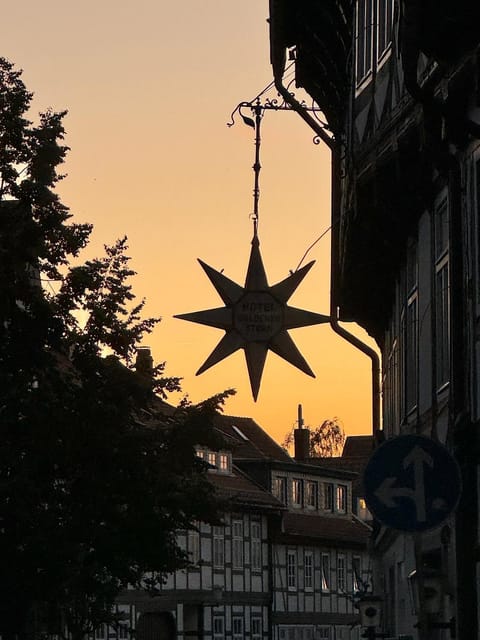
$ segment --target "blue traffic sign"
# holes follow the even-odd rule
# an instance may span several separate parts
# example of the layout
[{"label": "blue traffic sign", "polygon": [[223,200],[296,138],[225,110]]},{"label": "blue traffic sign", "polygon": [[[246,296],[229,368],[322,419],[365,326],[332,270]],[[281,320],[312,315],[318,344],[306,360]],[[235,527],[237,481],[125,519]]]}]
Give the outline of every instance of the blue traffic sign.
[{"label": "blue traffic sign", "polygon": [[387,440],[373,453],[365,469],[363,478],[366,503],[373,516],[386,526],[403,531],[424,531],[440,526],[457,505],[461,490],[460,470],[456,461],[445,447],[432,439],[416,435],[404,435]]}]

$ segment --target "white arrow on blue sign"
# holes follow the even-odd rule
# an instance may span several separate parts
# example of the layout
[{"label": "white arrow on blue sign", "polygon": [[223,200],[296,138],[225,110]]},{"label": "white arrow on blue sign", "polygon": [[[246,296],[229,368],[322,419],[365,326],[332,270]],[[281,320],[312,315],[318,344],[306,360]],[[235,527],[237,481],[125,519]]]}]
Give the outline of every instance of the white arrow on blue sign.
[{"label": "white arrow on blue sign", "polygon": [[457,505],[461,491],[460,471],[457,462],[445,447],[432,439],[416,435],[404,435],[387,440],[373,453],[365,469],[363,479],[366,503],[373,516],[388,527],[403,531],[424,531],[441,525]]}]

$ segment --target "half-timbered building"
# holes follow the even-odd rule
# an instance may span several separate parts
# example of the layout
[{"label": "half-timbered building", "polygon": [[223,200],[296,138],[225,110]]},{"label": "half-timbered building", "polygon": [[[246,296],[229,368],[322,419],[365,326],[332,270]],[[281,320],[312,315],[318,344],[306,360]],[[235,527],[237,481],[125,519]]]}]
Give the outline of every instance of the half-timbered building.
[{"label": "half-timbered building", "polygon": [[276,640],[353,640],[359,637],[357,597],[368,589],[371,579],[371,567],[366,545],[371,531],[370,526],[352,513],[352,487],[359,474],[345,468],[341,457],[322,465],[322,459],[309,458],[308,429],[295,429],[296,455],[292,459],[277,445],[273,443],[253,420],[245,418],[234,418],[235,432],[229,423],[232,419],[227,417],[221,428],[233,439],[236,432],[242,434],[233,452],[236,462],[248,475],[274,495],[285,506],[280,525],[272,529],[270,537],[271,561],[272,606],[271,610],[272,638]]},{"label": "half-timbered building", "polygon": [[[208,472],[212,487],[229,505],[219,525],[213,526],[200,522],[195,529],[178,532],[178,542],[188,553],[190,564],[187,568],[166,576],[163,584],[154,597],[142,590],[127,590],[119,600],[119,604],[129,607],[128,612],[130,628],[143,638],[163,632],[165,638],[216,640],[227,638],[238,640],[248,637],[257,640],[271,637],[270,626],[271,597],[269,532],[278,525],[283,507],[276,498],[250,480],[232,461],[232,452],[227,449],[215,451],[202,447],[196,452],[211,465]],[[97,632],[97,640],[108,640]]]},{"label": "half-timbered building", "polygon": [[[411,535],[383,527],[375,527],[376,592],[383,597],[383,631],[392,637],[449,638],[456,634],[462,640],[480,637],[478,610],[479,595],[478,458],[479,393],[480,245],[480,120],[479,79],[480,5],[477,0],[460,0],[454,3],[417,0],[270,0],[271,58],[277,91],[332,151],[332,263],[331,302],[332,328],[372,358],[373,430],[377,441],[409,433],[427,436],[446,446],[457,460],[462,474],[463,490],[458,508],[441,526],[414,539]],[[423,575],[437,576],[438,605],[433,611],[433,600],[425,589],[421,590],[420,627],[409,603],[407,577],[420,567]],[[324,113],[326,123],[318,123],[282,82],[287,58],[295,60],[296,86],[305,89]],[[380,417],[380,389],[376,356],[340,325],[341,320],[358,322],[375,339],[381,354],[381,389],[383,400],[383,430]]]},{"label": "half-timbered building", "polygon": [[215,427],[223,439],[223,448],[216,450],[198,446],[197,454],[209,464],[209,475],[212,485],[228,506],[218,527],[199,522],[195,530],[178,532],[179,543],[189,554],[191,566],[165,577],[165,582],[153,597],[142,590],[127,590],[118,600],[118,608],[126,618],[119,629],[100,627],[96,633],[96,640],[121,640],[133,634],[139,639],[156,637],[162,638],[217,640],[357,640],[360,634],[355,600],[370,580],[371,569],[367,548],[370,527],[352,513],[352,482],[358,474],[343,469],[340,458],[333,469],[308,459],[297,460],[289,456],[262,428],[249,418],[218,416]]}]

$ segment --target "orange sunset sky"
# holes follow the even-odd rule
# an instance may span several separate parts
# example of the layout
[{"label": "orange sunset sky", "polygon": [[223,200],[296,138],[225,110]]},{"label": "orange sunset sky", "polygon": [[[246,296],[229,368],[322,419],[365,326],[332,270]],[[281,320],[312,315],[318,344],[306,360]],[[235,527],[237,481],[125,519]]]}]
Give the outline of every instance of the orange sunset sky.
[{"label": "orange sunset sky", "polygon": [[[294,330],[289,333],[317,376],[310,378],[274,354],[268,353],[258,400],[252,400],[243,350],[236,353],[196,378],[195,373],[223,335],[220,330],[175,319],[175,315],[224,305],[197,261],[197,257],[243,286],[252,236],[254,132],[240,121],[232,128],[225,126],[238,102],[255,97],[273,78],[269,63],[268,0],[187,0],[183,2],[158,1],[68,0],[27,1],[7,4],[2,8],[1,54],[24,70],[23,79],[34,95],[34,112],[45,108],[68,109],[66,143],[71,147],[59,191],[77,221],[92,222],[95,228],[85,258],[102,253],[103,244],[127,234],[133,267],[138,273],[132,285],[137,296],[147,298],[146,313],[163,319],[147,341],[156,362],[167,360],[167,374],[183,376],[183,389],[194,403],[232,386],[238,391],[225,408],[227,414],[252,417],[280,442],[296,421],[298,404],[302,403],[305,423],[313,427],[337,415],[348,435],[371,432],[371,380],[369,359],[333,333],[328,324]],[[294,112],[268,112],[262,122],[259,228],[260,246],[269,284],[275,284],[296,268],[306,250],[329,227],[329,152],[324,146],[312,144],[313,133]],[[290,300],[290,305],[324,314],[329,314],[329,232],[306,257],[317,262]],[[182,396],[171,396],[170,401],[176,403]]]}]

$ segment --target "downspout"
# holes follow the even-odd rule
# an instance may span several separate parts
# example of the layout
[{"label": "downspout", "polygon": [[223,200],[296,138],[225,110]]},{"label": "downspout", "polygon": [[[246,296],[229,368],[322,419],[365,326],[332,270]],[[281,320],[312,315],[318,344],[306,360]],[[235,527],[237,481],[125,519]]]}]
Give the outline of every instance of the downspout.
[{"label": "downspout", "polygon": [[331,245],[330,298],[330,324],[334,332],[358,349],[370,358],[371,362],[372,388],[372,432],[377,441],[380,434],[380,400],[381,396],[380,381],[380,358],[374,349],[349,332],[339,324],[338,317],[337,290],[334,274],[334,266],[337,262],[340,215],[340,144],[328,136],[320,125],[296,99],[282,83],[283,66],[273,64],[275,88],[285,101],[310,127],[321,140],[327,145],[331,152]]}]

